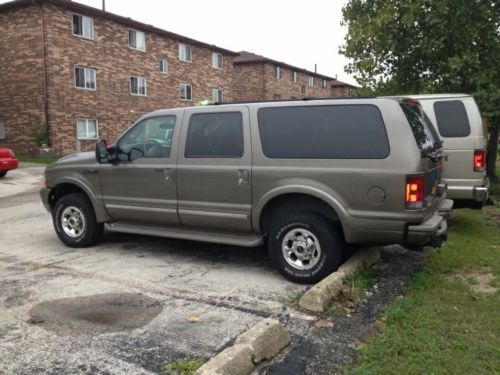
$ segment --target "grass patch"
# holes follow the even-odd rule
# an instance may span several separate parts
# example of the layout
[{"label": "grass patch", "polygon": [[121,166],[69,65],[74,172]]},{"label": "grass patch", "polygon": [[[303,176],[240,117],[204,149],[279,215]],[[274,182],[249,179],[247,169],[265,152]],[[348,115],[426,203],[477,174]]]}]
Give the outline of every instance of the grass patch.
[{"label": "grass patch", "polygon": [[187,360],[181,360],[171,363],[166,364],[164,367],[164,373],[167,375],[191,375],[195,373],[195,371],[199,369],[204,363],[204,361],[197,359],[191,359]]},{"label": "grass patch", "polygon": [[[448,240],[441,249],[432,252],[428,255],[424,268],[413,279],[408,289],[406,297],[395,301],[386,308],[381,318],[381,333],[371,339],[359,352],[359,364],[346,370],[347,373],[360,374],[405,374],[438,373],[486,374],[500,373],[500,291],[489,295],[475,292],[473,283],[469,283],[462,275],[473,274],[485,269],[493,275],[492,286],[497,285],[500,279],[500,206],[497,201],[496,207],[485,207],[482,211],[465,209],[455,211],[455,217],[450,228]],[[494,190],[499,190],[498,183]]]},{"label": "grass patch", "polygon": [[16,154],[16,158],[21,162],[30,162],[35,163],[48,164],[52,163],[56,161],[61,157],[59,156],[55,156],[35,157],[30,157],[29,155],[25,154]]},{"label": "grass patch", "polygon": [[371,268],[365,266],[358,270],[353,274],[348,276],[344,279],[343,283],[355,293],[358,295],[363,291],[373,285],[376,278],[376,272]]}]

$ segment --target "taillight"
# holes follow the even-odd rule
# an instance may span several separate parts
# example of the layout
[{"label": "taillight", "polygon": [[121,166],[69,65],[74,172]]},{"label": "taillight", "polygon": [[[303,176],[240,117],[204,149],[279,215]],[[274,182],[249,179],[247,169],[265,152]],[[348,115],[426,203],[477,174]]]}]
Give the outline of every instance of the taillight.
[{"label": "taillight", "polygon": [[406,180],[405,201],[407,209],[416,209],[423,208],[424,200],[424,185],[425,181],[424,176],[407,176]]},{"label": "taillight", "polygon": [[475,172],[484,171],[485,169],[485,159],[486,155],[485,154],[485,150],[476,150],[474,151],[473,168]]}]

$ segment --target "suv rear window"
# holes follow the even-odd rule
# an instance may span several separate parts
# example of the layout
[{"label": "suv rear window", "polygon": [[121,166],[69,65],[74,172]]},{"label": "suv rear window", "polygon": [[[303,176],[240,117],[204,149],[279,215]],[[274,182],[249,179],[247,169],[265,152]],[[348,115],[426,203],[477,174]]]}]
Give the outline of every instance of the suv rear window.
[{"label": "suv rear window", "polygon": [[389,144],[383,119],[377,107],[372,105],[337,105],[335,106],[314,106],[261,108],[258,112],[258,120],[260,136],[264,154],[267,158],[301,159],[383,159],[389,155]]},{"label": "suv rear window", "polygon": [[431,123],[425,121],[426,116],[419,105],[402,102],[400,105],[408,121],[418,147],[422,155],[425,155],[433,151],[436,146],[439,142]]},{"label": "suv rear window", "polygon": [[213,113],[193,114],[190,119],[186,144],[185,157],[190,158],[240,158],[243,154],[243,131],[242,116],[240,112],[223,112],[219,113]]},{"label": "suv rear window", "polygon": [[442,137],[466,137],[470,135],[470,126],[464,104],[458,100],[452,101],[438,101],[434,103],[434,108],[438,129]]}]

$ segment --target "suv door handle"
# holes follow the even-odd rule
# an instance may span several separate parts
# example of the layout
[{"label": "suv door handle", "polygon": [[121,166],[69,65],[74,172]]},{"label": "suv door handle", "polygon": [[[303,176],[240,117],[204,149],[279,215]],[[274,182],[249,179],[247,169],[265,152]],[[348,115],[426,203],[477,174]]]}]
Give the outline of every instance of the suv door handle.
[{"label": "suv door handle", "polygon": [[244,169],[240,169],[237,173],[238,173],[238,185],[247,185],[249,182],[249,171]]}]

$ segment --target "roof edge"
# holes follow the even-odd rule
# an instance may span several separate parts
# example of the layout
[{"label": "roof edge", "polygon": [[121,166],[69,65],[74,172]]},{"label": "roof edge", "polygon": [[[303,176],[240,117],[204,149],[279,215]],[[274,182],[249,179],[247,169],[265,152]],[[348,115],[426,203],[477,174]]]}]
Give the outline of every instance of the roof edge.
[{"label": "roof edge", "polygon": [[0,12],[7,10],[14,9],[37,4],[53,4],[67,9],[92,15],[108,19],[114,21],[123,25],[135,28],[141,31],[145,31],[173,39],[202,47],[234,56],[239,55],[236,52],[187,37],[138,21],[106,11],[69,0],[15,0],[0,5]]}]

